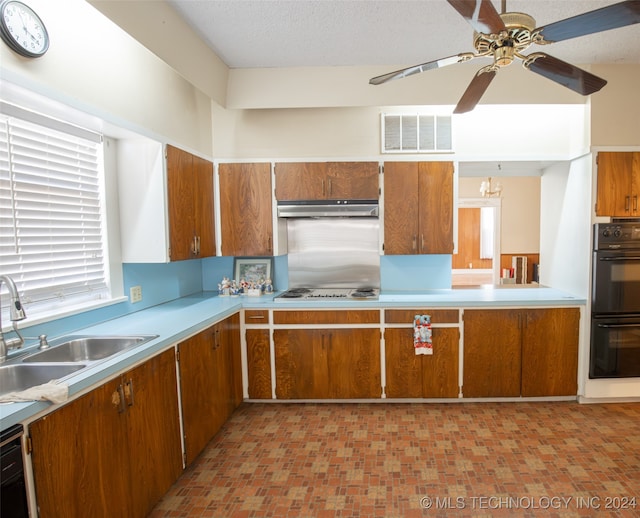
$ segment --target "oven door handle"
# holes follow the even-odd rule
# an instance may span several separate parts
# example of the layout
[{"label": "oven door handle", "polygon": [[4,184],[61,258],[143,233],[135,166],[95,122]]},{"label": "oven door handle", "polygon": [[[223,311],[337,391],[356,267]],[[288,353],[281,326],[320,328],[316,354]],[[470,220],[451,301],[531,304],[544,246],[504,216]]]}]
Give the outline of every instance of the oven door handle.
[{"label": "oven door handle", "polygon": [[598,259],[601,261],[634,261],[640,260],[640,256],[617,256],[615,257],[604,257]]},{"label": "oven door handle", "polygon": [[600,323],[596,325],[601,328],[629,328],[640,327],[640,323],[619,324],[600,324]]}]

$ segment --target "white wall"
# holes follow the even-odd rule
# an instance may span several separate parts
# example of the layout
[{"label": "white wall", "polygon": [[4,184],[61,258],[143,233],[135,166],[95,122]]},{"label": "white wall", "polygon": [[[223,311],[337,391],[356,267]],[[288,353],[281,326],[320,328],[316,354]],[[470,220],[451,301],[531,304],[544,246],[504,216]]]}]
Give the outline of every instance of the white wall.
[{"label": "white wall", "polygon": [[37,59],[29,59],[18,56],[5,45],[0,45],[0,74],[3,80],[16,83],[48,97],[85,111],[100,118],[152,136],[164,139],[206,156],[212,156],[212,133],[211,100],[169,66],[83,0],[30,0],[30,4],[46,24],[51,40],[50,48],[46,55]]},{"label": "white wall", "polygon": [[542,177],[541,188],[542,209],[540,223],[540,283],[568,292],[586,300],[589,296],[590,277],[591,187],[591,155],[589,154],[565,164],[555,165],[545,170]]},{"label": "white wall", "polygon": [[591,141],[591,146],[640,146],[640,97],[638,93],[640,82],[640,65],[598,65],[593,67],[593,73],[607,79],[608,83],[597,95],[592,96],[591,103],[591,118],[592,122]]},{"label": "white wall", "polygon": [[109,0],[86,0],[93,6],[112,20],[130,34],[135,34],[136,39],[171,66],[179,73],[218,104],[224,105],[226,101],[228,76],[229,69],[222,61],[186,23],[169,4],[162,1],[140,0],[128,0],[124,2]]}]

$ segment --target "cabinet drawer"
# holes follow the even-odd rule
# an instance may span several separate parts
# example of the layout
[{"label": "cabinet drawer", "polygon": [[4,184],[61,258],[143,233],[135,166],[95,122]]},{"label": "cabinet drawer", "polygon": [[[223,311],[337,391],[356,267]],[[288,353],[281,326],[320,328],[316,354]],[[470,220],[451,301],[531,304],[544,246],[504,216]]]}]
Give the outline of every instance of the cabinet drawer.
[{"label": "cabinet drawer", "polygon": [[254,324],[269,323],[269,310],[252,310],[246,309],[244,315],[245,313],[245,324]]},{"label": "cabinet drawer", "polygon": [[398,310],[385,310],[385,323],[403,323],[412,324],[415,315],[430,314],[432,323],[459,323],[459,311],[456,309],[447,309],[443,310],[437,309],[432,309],[416,308],[418,309]]},{"label": "cabinet drawer", "polygon": [[380,319],[378,310],[334,310],[330,311],[274,311],[274,324],[350,324],[373,323],[379,323]]}]

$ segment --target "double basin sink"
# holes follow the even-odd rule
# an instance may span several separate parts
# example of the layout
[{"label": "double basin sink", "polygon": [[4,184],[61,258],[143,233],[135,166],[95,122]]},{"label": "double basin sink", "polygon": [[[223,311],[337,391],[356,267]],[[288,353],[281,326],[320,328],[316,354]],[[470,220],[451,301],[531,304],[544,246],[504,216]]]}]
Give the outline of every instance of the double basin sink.
[{"label": "double basin sink", "polygon": [[84,336],[74,335],[57,339],[51,343],[49,348],[31,353],[9,361],[0,366],[0,395],[24,390],[54,380],[60,380],[70,377],[86,367],[94,365],[124,351],[140,345],[157,337],[158,335],[98,336]]}]

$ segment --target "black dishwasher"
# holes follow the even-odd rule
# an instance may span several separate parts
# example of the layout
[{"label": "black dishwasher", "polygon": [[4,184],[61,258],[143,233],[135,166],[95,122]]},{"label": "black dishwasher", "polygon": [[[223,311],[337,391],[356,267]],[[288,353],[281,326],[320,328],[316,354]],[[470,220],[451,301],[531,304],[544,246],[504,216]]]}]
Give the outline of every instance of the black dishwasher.
[{"label": "black dishwasher", "polygon": [[27,495],[24,475],[22,451],[22,445],[23,425],[16,425],[0,432],[0,466],[1,470],[0,481],[0,517],[28,518],[28,512]]}]

